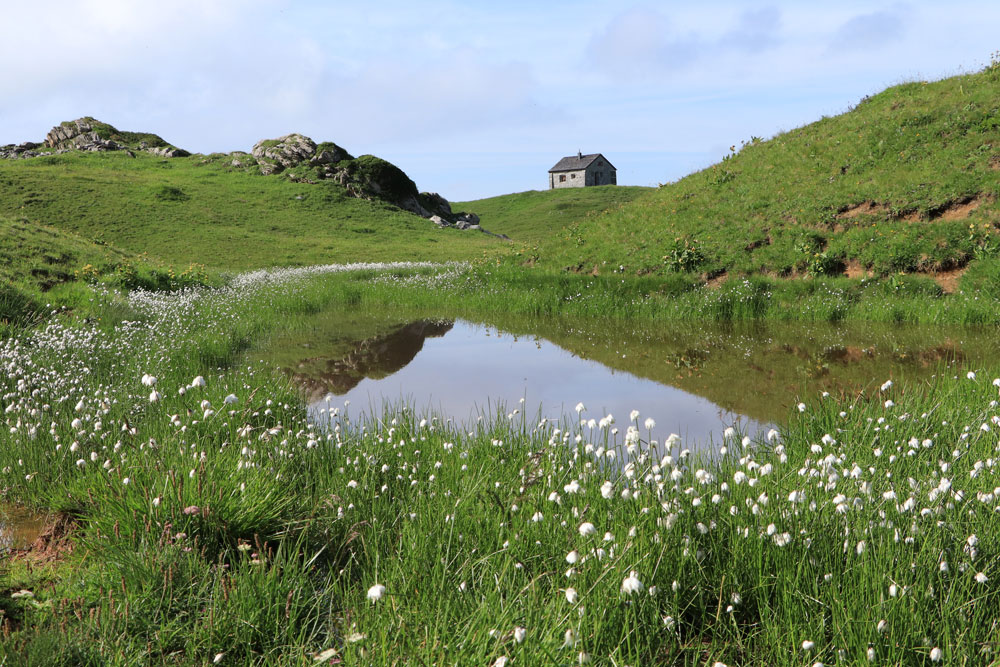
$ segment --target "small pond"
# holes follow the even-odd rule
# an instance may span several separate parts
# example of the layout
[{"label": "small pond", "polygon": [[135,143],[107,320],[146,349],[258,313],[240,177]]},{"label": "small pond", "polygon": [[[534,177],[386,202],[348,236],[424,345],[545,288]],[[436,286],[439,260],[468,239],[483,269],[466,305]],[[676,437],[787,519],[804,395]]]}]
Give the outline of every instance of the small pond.
[{"label": "small pond", "polygon": [[599,419],[611,413],[623,429],[632,409],[656,420],[655,439],[678,432],[689,445],[720,441],[723,429],[734,425],[751,434],[784,420],[795,402],[817,400],[821,393],[852,394],[890,379],[929,379],[936,373],[993,365],[997,359],[996,330],[965,328],[807,325],[783,323],[731,326],[687,322],[649,326],[610,321],[532,320],[516,319],[487,323],[432,317],[425,313],[333,311],[318,314],[308,325],[277,335],[263,352],[263,358],[285,370],[308,394],[314,414],[349,403],[351,414],[381,412],[384,400],[466,421],[482,414],[523,410],[529,417],[574,418],[579,401],[587,407],[583,417]]}]

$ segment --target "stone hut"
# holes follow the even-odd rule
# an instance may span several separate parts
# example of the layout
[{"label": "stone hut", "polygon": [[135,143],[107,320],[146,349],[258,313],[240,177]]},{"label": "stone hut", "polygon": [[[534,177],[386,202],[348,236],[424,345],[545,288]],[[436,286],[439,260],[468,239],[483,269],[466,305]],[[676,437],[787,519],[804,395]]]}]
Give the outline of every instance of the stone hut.
[{"label": "stone hut", "polygon": [[576,156],[564,157],[549,170],[549,189],[581,187],[601,185],[617,185],[616,169],[601,153],[585,155],[579,152]]}]

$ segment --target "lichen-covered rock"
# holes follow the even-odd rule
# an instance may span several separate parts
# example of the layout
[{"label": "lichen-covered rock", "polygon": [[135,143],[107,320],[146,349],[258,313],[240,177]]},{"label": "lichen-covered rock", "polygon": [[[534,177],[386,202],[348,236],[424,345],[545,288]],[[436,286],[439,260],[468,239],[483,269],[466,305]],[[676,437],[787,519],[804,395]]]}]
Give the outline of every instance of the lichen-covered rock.
[{"label": "lichen-covered rock", "polygon": [[313,166],[333,165],[345,160],[350,160],[354,158],[344,149],[338,145],[332,142],[322,142],[316,146],[316,154],[311,158],[310,163]]},{"label": "lichen-covered rock", "polygon": [[110,138],[102,137],[95,127],[100,125],[98,121],[88,116],[77,120],[65,122],[52,128],[46,136],[45,145],[50,148],[75,150],[98,151],[118,150],[122,147]]},{"label": "lichen-covered rock", "polygon": [[191,153],[168,143],[157,135],[150,133],[120,131],[115,127],[91,117],[84,117],[79,119],[64,122],[50,130],[45,139],[45,146],[60,151],[70,150],[91,151],[141,150],[164,157],[185,157]]},{"label": "lichen-covered rock", "polygon": [[178,157],[185,157],[191,154],[186,151],[172,146],[164,146],[162,147],[148,147],[144,149],[149,153],[163,157],[171,158]]},{"label": "lichen-covered rock", "polygon": [[304,162],[311,160],[316,153],[317,145],[308,137],[297,133],[293,133],[276,139],[259,140],[252,148],[251,154],[258,162],[264,174],[276,173]]}]

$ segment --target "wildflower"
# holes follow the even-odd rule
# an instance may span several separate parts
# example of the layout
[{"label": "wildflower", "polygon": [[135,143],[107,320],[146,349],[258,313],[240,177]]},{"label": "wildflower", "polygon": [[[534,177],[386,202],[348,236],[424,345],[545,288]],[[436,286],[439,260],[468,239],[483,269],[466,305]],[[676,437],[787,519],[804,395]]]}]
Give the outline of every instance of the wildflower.
[{"label": "wildflower", "polygon": [[513,633],[513,637],[516,643],[520,644],[525,640],[526,636],[526,628],[518,626],[514,628]]},{"label": "wildflower", "polygon": [[938,647],[933,647],[930,652],[930,660],[933,662],[940,662],[943,657],[943,651]]},{"label": "wildflower", "polygon": [[578,414],[582,413],[586,409],[583,403],[584,402],[580,402],[575,406],[575,410]]},{"label": "wildflower", "polygon": [[508,657],[504,656],[499,656],[493,664],[493,667],[506,667],[508,661]]},{"label": "wildflower", "polygon": [[215,655],[213,659],[213,664],[219,664],[223,660],[225,653],[221,652]]},{"label": "wildflower", "polygon": [[647,418],[644,423],[645,428],[648,430],[652,430],[655,426],[655,422],[656,421],[651,418]]},{"label": "wildflower", "polygon": [[606,499],[610,499],[614,496],[613,489],[613,484],[609,481],[605,481],[602,485],[600,489],[602,497]]},{"label": "wildflower", "polygon": [[368,589],[367,594],[367,599],[373,602],[376,602],[382,598],[386,590],[384,585],[379,584],[375,584]]},{"label": "wildflower", "polygon": [[572,604],[576,604],[578,598],[578,594],[575,588],[570,587],[566,589],[565,594],[568,603]]},{"label": "wildflower", "polygon": [[974,576],[977,583],[983,584],[988,581],[988,577],[983,572],[979,572]]},{"label": "wildflower", "polygon": [[141,383],[145,386],[151,387],[155,386],[157,382],[157,378],[155,376],[144,374],[141,379]]},{"label": "wildflower", "polygon": [[810,640],[804,640],[801,645],[803,651],[811,651],[815,646],[815,642]]},{"label": "wildflower", "polygon": [[800,402],[799,404],[798,402],[797,408],[799,412],[805,412],[806,408],[805,404]]},{"label": "wildflower", "polygon": [[596,529],[593,523],[589,522],[584,522],[579,526],[578,530],[581,536],[587,536],[596,532]]},{"label": "wildflower", "polygon": [[194,378],[191,383],[191,387],[197,387],[201,388],[206,386],[206,382],[203,376],[199,375]]},{"label": "wildflower", "polygon": [[882,384],[880,390],[884,392],[888,390],[889,388],[893,386],[893,382],[891,380],[887,380],[886,382]]},{"label": "wildflower", "polygon": [[563,647],[568,647],[573,648],[577,643],[578,639],[577,634],[574,629],[570,628],[571,629],[567,629],[564,635],[564,642]]},{"label": "wildflower", "polygon": [[631,571],[628,577],[624,579],[621,585],[621,591],[626,594],[630,595],[634,593],[642,591],[644,587],[642,583],[639,579],[635,571]]},{"label": "wildflower", "polygon": [[149,402],[152,403],[158,402],[162,396],[158,391],[154,390],[149,394]]},{"label": "wildflower", "polygon": [[887,626],[887,621],[883,619],[877,623],[877,627],[876,628],[878,633],[882,633],[886,630]]},{"label": "wildflower", "polygon": [[579,560],[579,554],[575,549],[566,555],[565,560],[570,564],[576,564]]},{"label": "wildflower", "polygon": [[224,402],[226,404],[233,404],[237,402],[239,400],[238,397],[233,394],[230,394],[225,397]]}]

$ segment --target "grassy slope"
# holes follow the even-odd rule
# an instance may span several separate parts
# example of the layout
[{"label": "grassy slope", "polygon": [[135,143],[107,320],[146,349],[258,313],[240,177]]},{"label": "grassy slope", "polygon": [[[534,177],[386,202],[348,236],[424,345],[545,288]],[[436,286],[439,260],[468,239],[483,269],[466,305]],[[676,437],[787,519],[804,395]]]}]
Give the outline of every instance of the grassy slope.
[{"label": "grassy slope", "polygon": [[539,191],[531,191],[488,198],[475,201],[452,203],[452,209],[473,211],[481,217],[482,225],[493,232],[506,234],[513,240],[533,245],[544,242],[552,237],[554,233],[568,225],[578,223],[588,218],[639,199],[653,190],[649,188],[633,186],[600,186],[595,187]]},{"label": "grassy slope", "polygon": [[33,313],[45,309],[46,304],[78,308],[87,304],[91,296],[90,291],[82,286],[86,282],[100,282],[123,287],[170,288],[207,280],[207,276],[200,269],[188,267],[173,268],[106,244],[99,244],[74,234],[19,218],[0,215],[0,331],[8,323],[23,323],[31,318]]},{"label": "grassy slope", "polygon": [[366,260],[442,260],[471,257],[499,242],[483,234],[436,228],[432,223],[385,204],[348,197],[340,186],[332,183],[294,183],[285,176],[265,176],[229,166],[229,156],[195,156],[168,160],[140,153],[134,159],[123,153],[70,153],[17,161],[0,161],[0,214],[12,214],[95,239],[108,241],[129,252],[146,252],[165,261],[187,266],[191,261],[219,269],[236,270],[274,265],[299,265]]},{"label": "grassy slope", "polygon": [[[625,274],[682,270],[712,274],[722,271],[784,275],[842,273],[849,263],[876,273],[933,271],[959,267],[976,258],[997,254],[1000,211],[997,169],[1000,158],[1000,71],[987,71],[930,83],[914,82],[896,86],[864,101],[849,113],[819,121],[766,141],[754,140],[718,164],[600,216],[586,218],[542,246],[537,260],[552,268],[624,267]],[[947,207],[972,199],[980,205],[968,216]],[[870,213],[853,207],[871,202]]]}]

